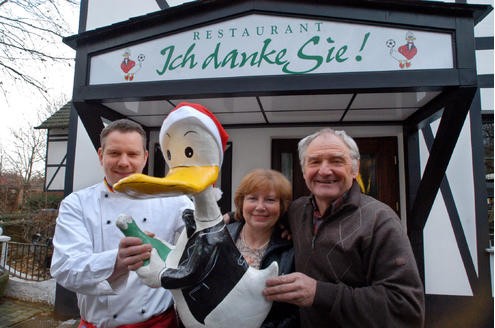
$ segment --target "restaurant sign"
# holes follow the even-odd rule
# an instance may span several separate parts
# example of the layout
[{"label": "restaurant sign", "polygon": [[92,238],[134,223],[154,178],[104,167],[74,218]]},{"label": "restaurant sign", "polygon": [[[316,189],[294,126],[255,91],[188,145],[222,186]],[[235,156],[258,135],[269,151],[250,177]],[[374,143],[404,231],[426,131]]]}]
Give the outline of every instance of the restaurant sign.
[{"label": "restaurant sign", "polygon": [[113,51],[92,56],[90,60],[90,85],[102,84],[228,77],[273,75],[310,74],[430,69],[444,69],[453,68],[453,47],[451,34],[443,33],[320,20],[311,20],[299,18],[261,15],[256,14],[210,25],[141,43],[126,46]]}]

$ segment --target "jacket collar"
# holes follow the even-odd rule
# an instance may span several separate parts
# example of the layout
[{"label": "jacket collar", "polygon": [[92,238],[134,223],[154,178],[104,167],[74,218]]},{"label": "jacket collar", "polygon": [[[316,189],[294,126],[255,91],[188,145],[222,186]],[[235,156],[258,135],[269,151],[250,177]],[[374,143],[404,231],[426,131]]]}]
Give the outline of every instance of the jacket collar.
[{"label": "jacket collar", "polygon": [[[359,185],[355,179],[351,186],[351,188],[338,199],[333,202],[321,216],[322,219],[327,219],[347,209],[356,209],[358,208],[361,196],[361,191]],[[316,201],[313,194],[308,198],[308,204],[313,210],[317,208],[316,205]]]}]

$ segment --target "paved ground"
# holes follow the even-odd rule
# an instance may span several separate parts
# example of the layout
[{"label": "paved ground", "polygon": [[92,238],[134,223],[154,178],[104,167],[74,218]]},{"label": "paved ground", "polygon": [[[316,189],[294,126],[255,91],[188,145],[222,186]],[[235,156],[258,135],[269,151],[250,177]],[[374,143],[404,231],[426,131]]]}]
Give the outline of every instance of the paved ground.
[{"label": "paved ground", "polygon": [[0,300],[0,328],[5,328],[9,327],[14,328],[76,328],[79,322],[76,320],[68,320],[64,321],[57,319],[51,306],[39,303],[32,303],[18,300],[6,297],[2,297]]}]

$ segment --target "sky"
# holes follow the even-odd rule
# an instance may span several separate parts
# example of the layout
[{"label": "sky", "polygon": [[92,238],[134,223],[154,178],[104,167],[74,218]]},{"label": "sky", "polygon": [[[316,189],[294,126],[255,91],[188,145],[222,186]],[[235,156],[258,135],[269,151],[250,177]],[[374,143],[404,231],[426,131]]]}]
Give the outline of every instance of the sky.
[{"label": "sky", "polygon": [[[43,109],[48,105],[46,101],[37,90],[30,88],[20,83],[15,86],[14,90],[10,90],[6,103],[6,115],[2,115],[0,122],[0,140],[2,144],[9,139],[10,129],[22,126],[29,121],[36,125],[41,123],[38,118],[38,112]],[[45,78],[48,97],[55,100],[60,99],[70,99],[72,91],[74,68],[65,64],[46,65],[46,78]]]},{"label": "sky", "polygon": [[[42,123],[39,112],[45,113],[45,109],[48,105],[45,99],[40,95],[38,91],[18,82],[17,84],[9,86],[9,93],[6,103],[0,103],[0,149],[8,150],[12,139],[11,130],[32,125],[36,126]],[[53,102],[71,99],[73,85],[74,69],[73,63],[70,67],[66,64],[39,65],[39,63],[31,63],[30,70],[33,74],[44,81],[48,92],[48,97]],[[66,36],[78,33],[77,32],[79,21],[79,7],[73,7],[69,9],[65,9],[64,16],[66,20],[70,25],[70,28],[73,33]],[[75,51],[63,43],[61,39],[56,46],[61,55],[69,57],[75,57]],[[140,6],[141,10],[150,10],[139,1],[135,0],[121,0],[121,3],[131,4]],[[114,0],[93,0],[98,2],[98,6],[114,6]],[[168,5],[175,6],[190,0],[169,0]],[[106,19],[115,19],[107,10],[103,16]],[[158,5],[150,0],[145,0],[152,9]],[[47,45],[40,44],[41,49]],[[140,15],[140,12],[135,12],[135,15]],[[0,76],[0,82],[5,79]],[[45,119],[48,114],[44,114]]]},{"label": "sky", "polygon": [[[1,97],[3,104],[0,104],[0,148],[8,152],[12,140],[11,131],[30,126],[36,126],[42,123],[42,118],[47,118],[47,114],[46,109],[49,104],[47,102],[37,90],[23,83],[13,81],[5,77],[0,77],[3,82],[9,83],[7,98]],[[35,62],[26,63],[29,73],[43,82],[47,90],[47,98],[52,102],[59,102],[63,100],[70,100],[72,91],[74,72],[74,64],[72,60],[70,67],[68,63],[42,64]],[[64,17],[70,25],[70,29],[74,35],[77,31],[79,16],[79,8],[73,7],[72,9],[64,8]],[[61,38],[57,44],[51,47],[56,47],[58,55],[66,57],[74,58],[75,51],[63,43]],[[46,44],[40,44],[39,49],[46,47]]]}]

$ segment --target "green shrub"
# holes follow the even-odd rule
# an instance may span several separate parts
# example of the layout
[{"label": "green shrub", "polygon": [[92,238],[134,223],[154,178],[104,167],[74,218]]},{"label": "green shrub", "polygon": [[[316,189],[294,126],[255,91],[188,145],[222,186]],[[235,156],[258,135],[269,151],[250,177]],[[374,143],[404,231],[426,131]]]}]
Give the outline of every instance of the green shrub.
[{"label": "green shrub", "polygon": [[58,209],[60,203],[63,198],[63,194],[55,193],[48,193],[44,192],[42,193],[30,194],[27,198],[24,206],[24,210],[29,211],[34,211],[49,208]]}]

